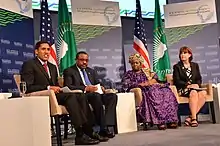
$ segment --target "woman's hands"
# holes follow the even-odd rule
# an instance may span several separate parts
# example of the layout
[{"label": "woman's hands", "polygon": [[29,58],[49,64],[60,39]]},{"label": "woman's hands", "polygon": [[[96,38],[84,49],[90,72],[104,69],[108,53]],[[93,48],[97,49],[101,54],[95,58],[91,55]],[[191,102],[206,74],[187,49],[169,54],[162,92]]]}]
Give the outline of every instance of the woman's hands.
[{"label": "woman's hands", "polygon": [[144,81],[146,82],[143,82],[137,85],[143,86],[142,87],[151,85],[148,83],[150,82]]},{"label": "woman's hands", "polygon": [[158,84],[158,83],[155,79],[151,79],[151,80],[143,82],[137,85],[143,86],[141,87],[145,86],[149,86],[154,84]]}]

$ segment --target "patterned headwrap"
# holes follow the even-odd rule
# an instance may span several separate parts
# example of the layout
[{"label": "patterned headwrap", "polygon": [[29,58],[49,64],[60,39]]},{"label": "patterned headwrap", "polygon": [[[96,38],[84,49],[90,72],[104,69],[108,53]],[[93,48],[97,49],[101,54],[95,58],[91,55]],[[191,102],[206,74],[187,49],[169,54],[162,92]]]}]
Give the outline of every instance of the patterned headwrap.
[{"label": "patterned headwrap", "polygon": [[[141,63],[142,65],[144,63],[144,59],[140,54],[136,53],[129,56],[129,63],[130,63],[134,60],[139,60]],[[152,79],[152,75],[153,75],[150,69],[151,68],[143,68],[143,65],[141,70],[145,73],[145,74],[149,80]]]},{"label": "patterned headwrap", "polygon": [[130,63],[134,60],[139,60],[141,63],[142,65],[144,63],[144,59],[143,58],[140,54],[136,53],[129,56],[129,63]]}]

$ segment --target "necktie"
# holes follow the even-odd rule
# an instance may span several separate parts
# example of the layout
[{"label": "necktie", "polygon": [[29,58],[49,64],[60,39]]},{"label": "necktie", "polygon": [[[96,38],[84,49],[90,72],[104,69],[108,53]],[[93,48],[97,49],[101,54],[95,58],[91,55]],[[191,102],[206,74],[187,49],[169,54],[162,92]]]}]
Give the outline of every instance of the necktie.
[{"label": "necktie", "polygon": [[82,71],[83,75],[86,85],[92,85],[89,79],[86,71],[85,70],[85,69],[80,70]]},{"label": "necktie", "polygon": [[44,63],[43,66],[46,72],[48,73],[47,63]]}]

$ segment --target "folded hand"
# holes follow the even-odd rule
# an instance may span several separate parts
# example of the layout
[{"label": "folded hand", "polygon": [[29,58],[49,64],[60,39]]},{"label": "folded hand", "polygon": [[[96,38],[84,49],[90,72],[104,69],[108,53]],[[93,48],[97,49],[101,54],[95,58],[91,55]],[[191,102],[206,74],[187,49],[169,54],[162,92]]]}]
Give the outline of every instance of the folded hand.
[{"label": "folded hand", "polygon": [[144,86],[148,86],[149,84],[149,82],[143,82],[139,84],[137,84],[143,87]]},{"label": "folded hand", "polygon": [[93,85],[88,85],[90,86],[86,86],[85,91],[88,92],[95,92],[98,88],[97,87]]},{"label": "folded hand", "polygon": [[52,90],[56,93],[59,93],[61,90],[62,89],[58,86],[50,86],[50,90]]}]

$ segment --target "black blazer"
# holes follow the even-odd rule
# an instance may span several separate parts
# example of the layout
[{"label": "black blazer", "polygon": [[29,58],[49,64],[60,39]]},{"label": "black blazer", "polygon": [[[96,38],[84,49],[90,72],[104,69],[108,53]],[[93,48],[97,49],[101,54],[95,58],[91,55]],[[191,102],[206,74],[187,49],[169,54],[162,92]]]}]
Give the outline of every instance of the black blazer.
[{"label": "black blazer", "polygon": [[[188,84],[188,79],[185,71],[184,70],[184,66],[182,62],[179,62],[173,66],[173,77],[174,85],[178,88],[176,89],[186,88]],[[201,86],[202,80],[202,78],[200,72],[199,65],[197,63],[193,62],[190,63],[192,74],[192,83],[190,84],[199,84],[197,85]]]},{"label": "black blazer", "polygon": [[[76,65],[76,64],[64,70],[64,74],[63,72],[64,78],[64,85],[69,87],[72,90],[80,89],[80,90],[84,91],[85,87],[84,83],[83,82],[78,69]],[[90,68],[88,66],[85,70],[87,73],[90,81],[92,85],[95,85],[100,83],[97,77],[98,77],[96,72],[94,72],[96,71]]]},{"label": "black blazer", "polygon": [[52,64],[49,62],[47,63],[50,73],[51,78],[49,78],[49,77],[43,66],[39,60],[38,58],[33,58],[35,59],[29,60],[23,63],[21,71],[21,80],[26,82],[27,86],[27,93],[44,90],[47,90],[47,86],[58,86],[58,75],[56,66]]}]

